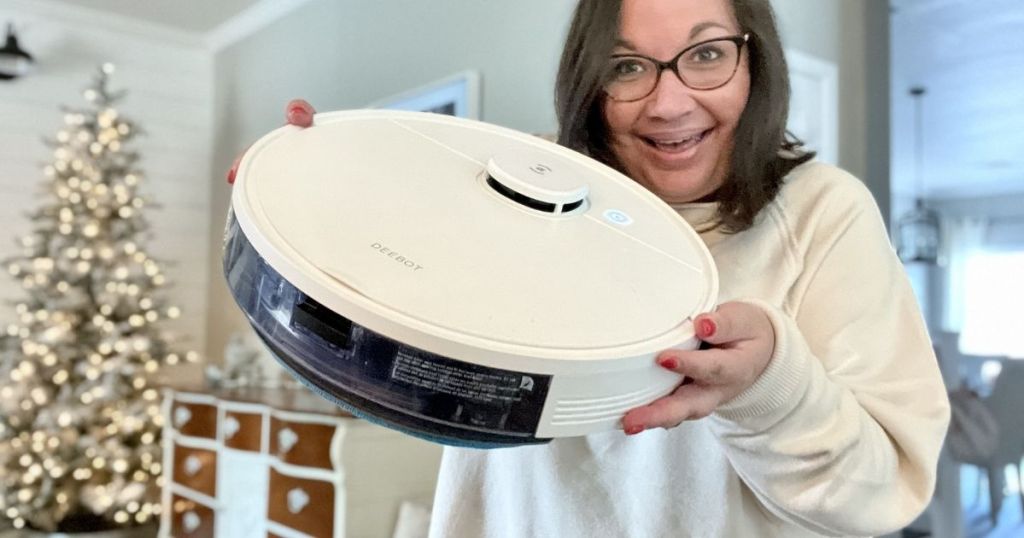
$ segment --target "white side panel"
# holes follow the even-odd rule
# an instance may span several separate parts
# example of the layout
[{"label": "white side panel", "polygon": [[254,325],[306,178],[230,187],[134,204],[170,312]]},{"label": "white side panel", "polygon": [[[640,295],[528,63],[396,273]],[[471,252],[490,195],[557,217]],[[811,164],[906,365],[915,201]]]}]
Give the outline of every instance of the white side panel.
[{"label": "white side panel", "polygon": [[215,521],[216,534],[217,538],[248,538],[266,535],[266,502],[269,485],[269,474],[265,455],[225,448],[218,453],[217,483],[219,504]]},{"label": "white side panel", "polygon": [[[659,367],[629,369],[610,375],[606,372],[589,375],[555,375],[552,380],[536,434],[539,438],[577,436],[615,429],[621,429],[621,417],[629,410],[646,404],[672,392],[683,381],[680,376]],[[693,349],[698,344],[695,338],[685,345],[677,347]],[[649,359],[653,365],[655,355],[651,355]]]}]

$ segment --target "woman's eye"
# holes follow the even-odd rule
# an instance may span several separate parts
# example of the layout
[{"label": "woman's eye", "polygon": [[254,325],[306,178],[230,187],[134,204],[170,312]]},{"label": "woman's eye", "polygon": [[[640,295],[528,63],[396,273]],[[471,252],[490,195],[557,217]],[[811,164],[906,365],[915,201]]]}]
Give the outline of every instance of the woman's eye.
[{"label": "woman's eye", "polygon": [[634,59],[622,59],[615,62],[612,69],[613,74],[616,79],[628,79],[637,77],[643,74],[646,70],[646,68],[642,62]]},{"label": "woman's eye", "polygon": [[719,60],[723,55],[721,50],[717,47],[713,45],[707,45],[698,48],[691,52],[689,56],[689,61],[695,63],[707,63]]}]

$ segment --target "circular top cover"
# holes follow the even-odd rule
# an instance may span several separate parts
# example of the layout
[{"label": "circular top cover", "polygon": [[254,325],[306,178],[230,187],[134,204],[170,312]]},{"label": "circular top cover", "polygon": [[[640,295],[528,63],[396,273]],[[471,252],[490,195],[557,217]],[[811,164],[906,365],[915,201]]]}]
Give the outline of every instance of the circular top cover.
[{"label": "circular top cover", "polygon": [[717,277],[711,256],[695,231],[669,206],[625,176],[600,163],[538,137],[484,123],[428,113],[373,110],[316,114],[312,128],[282,127],[253,144],[240,165],[231,203],[238,223],[257,251],[274,269],[307,295],[361,325],[433,352],[468,359],[508,355],[548,359],[613,359],[660,351],[693,337],[691,317],[713,308],[717,293]]}]

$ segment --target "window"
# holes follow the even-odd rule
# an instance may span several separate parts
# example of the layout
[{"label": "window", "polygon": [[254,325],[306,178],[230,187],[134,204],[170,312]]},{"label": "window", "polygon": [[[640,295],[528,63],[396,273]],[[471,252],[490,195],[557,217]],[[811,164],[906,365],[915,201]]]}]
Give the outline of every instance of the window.
[{"label": "window", "polygon": [[960,349],[965,354],[987,356],[1007,356],[1024,360],[1024,251],[976,251],[967,256],[963,284],[963,325],[960,340]]}]

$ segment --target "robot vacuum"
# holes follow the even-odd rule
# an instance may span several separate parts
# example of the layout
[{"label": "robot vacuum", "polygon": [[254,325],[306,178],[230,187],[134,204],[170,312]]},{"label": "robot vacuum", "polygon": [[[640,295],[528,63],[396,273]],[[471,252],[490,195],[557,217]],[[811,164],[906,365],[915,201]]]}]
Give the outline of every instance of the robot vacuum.
[{"label": "robot vacuum", "polygon": [[480,122],[429,113],[361,110],[317,114],[310,128],[284,126],[263,137],[246,152],[237,172],[226,231],[223,267],[230,290],[256,332],[286,369],[315,392],[358,416],[425,439],[451,445],[490,448],[530,444],[621,428],[624,413],[672,392],[683,379],[657,365],[654,357],[663,350],[697,348],[692,318],[714,308],[719,284],[712,257],[694,230],[671,207],[621,173],[576,152],[528,134]]}]

